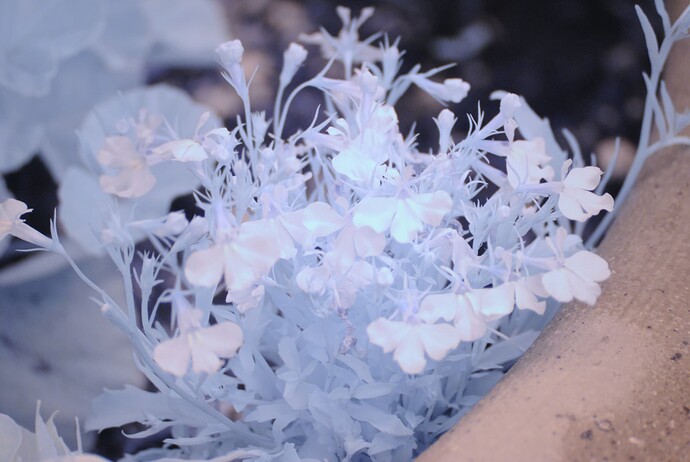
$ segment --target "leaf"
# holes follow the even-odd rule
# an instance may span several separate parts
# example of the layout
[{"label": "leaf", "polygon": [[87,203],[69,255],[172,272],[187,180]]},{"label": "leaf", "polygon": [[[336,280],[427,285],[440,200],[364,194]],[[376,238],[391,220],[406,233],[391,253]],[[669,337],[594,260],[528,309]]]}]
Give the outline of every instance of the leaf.
[{"label": "leaf", "polygon": [[655,6],[658,14],[661,17],[665,36],[670,36],[671,23],[670,18],[664,4],[664,0],[655,0]]},{"label": "leaf", "polygon": [[389,414],[374,406],[365,404],[356,404],[352,403],[348,406],[348,410],[353,419],[368,423],[381,432],[394,436],[410,436],[414,433],[410,428],[406,427],[400,419],[396,415]]},{"label": "leaf", "polygon": [[172,420],[194,426],[204,427],[209,424],[209,417],[190,403],[163,393],[148,392],[126,384],[123,390],[107,390],[92,401],[92,411],[85,423],[85,430],[96,430],[100,431],[107,428],[117,427],[134,422],[148,422],[152,420]]},{"label": "leaf", "polygon": [[660,95],[664,110],[666,120],[669,131],[674,132],[677,130],[675,116],[676,118],[676,113],[674,105],[668,91],[665,81],[662,80],[660,86]]},{"label": "leaf", "polygon": [[479,356],[478,360],[477,369],[491,369],[497,366],[502,366],[519,358],[523,353],[535,341],[539,334],[539,331],[531,330],[522,332],[506,340],[499,341],[488,348]]},{"label": "leaf", "polygon": [[635,8],[644,33],[650,61],[653,65],[658,60],[659,52],[659,48],[657,38],[651,25],[647,17],[640,7],[636,4]]}]

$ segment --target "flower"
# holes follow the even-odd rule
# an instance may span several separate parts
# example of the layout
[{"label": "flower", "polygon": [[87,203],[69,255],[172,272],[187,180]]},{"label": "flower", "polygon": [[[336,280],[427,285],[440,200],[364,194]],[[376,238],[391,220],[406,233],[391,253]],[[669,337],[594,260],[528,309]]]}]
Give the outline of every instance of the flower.
[{"label": "flower", "polygon": [[[573,168],[568,174],[562,182],[562,186],[558,202],[558,206],[563,215],[572,220],[583,221],[603,210],[612,211],[614,204],[612,196],[607,193],[601,196],[596,195],[592,192],[597,186],[603,173],[599,168],[591,166],[581,168]],[[572,164],[572,160],[566,160],[563,165],[563,177],[568,167]]]},{"label": "flower", "polygon": [[339,6],[336,11],[343,25],[337,37],[332,36],[324,30],[311,34],[300,34],[299,39],[306,43],[320,46],[322,56],[327,59],[335,58],[343,62],[349,68],[353,63],[378,61],[381,57],[382,53],[380,49],[369,44],[371,40],[359,41],[359,27],[373,15],[375,8],[367,7],[361,9],[359,17],[352,18],[350,8]]},{"label": "flower", "polygon": [[486,330],[487,315],[493,318],[501,317],[501,313],[509,313],[513,307],[513,303],[504,291],[506,288],[498,290],[484,289],[484,293],[480,290],[474,290],[460,294],[453,293],[433,294],[425,297],[421,304],[420,310],[422,318],[426,318],[424,313],[434,313],[434,316],[438,316],[453,322],[459,337],[461,341],[473,341],[483,336]]},{"label": "flower", "polygon": [[102,149],[97,153],[97,159],[100,164],[113,174],[106,173],[100,176],[99,182],[103,190],[107,193],[116,195],[123,198],[134,198],[142,196],[152,189],[157,180],[150,170],[145,155],[137,150],[128,136],[114,136],[105,138]]},{"label": "flower", "polygon": [[212,373],[217,371],[222,364],[221,358],[234,357],[243,342],[243,331],[237,324],[227,321],[207,327],[201,327],[200,320],[204,313],[200,310],[192,307],[186,299],[177,293],[172,300],[178,314],[179,336],[161,342],[154,348],[153,357],[163,370],[179,377],[185,376],[189,368],[190,358],[192,365],[192,370],[197,373]]},{"label": "flower", "polygon": [[416,74],[409,77],[412,82],[431,96],[436,99],[442,102],[448,102],[459,103],[466,97],[470,89],[470,85],[461,79],[457,78],[451,78],[447,79],[442,83],[431,81],[425,74]]},{"label": "flower", "polygon": [[[342,150],[333,158],[332,163],[334,170],[355,182],[368,183],[386,171],[386,167],[382,164],[389,159],[389,153],[399,136],[398,127],[398,118],[394,108],[387,105],[377,105],[368,116],[366,123],[362,129],[360,134],[346,144]],[[336,136],[345,134],[337,130],[331,130],[331,135]]]},{"label": "flower", "polygon": [[516,189],[520,186],[527,184],[532,185],[539,184],[542,179],[549,181],[553,178],[554,172],[552,167],[548,163],[552,158],[546,154],[545,143],[542,138],[536,138],[530,141],[520,140],[511,143],[507,158],[507,168],[506,166],[508,180],[511,186]]},{"label": "flower", "polygon": [[166,158],[167,157],[182,162],[199,162],[204,160],[209,157],[202,145],[195,141],[190,139],[183,139],[168,142],[154,149],[153,154],[162,158]]},{"label": "flower", "polygon": [[215,287],[222,277],[227,289],[231,291],[240,291],[248,288],[268,272],[280,257],[283,251],[279,241],[273,233],[273,226],[267,226],[265,219],[250,222],[246,222],[236,229],[223,229],[218,232],[214,244],[209,248],[193,252],[188,258],[185,264],[185,274],[190,283],[201,286]]},{"label": "flower", "polygon": [[449,351],[457,347],[461,339],[458,330],[448,323],[430,324],[419,322],[393,321],[383,318],[379,318],[367,326],[367,332],[370,342],[383,348],[384,353],[394,352],[393,358],[400,366],[403,371],[409,374],[420,374],[426,366],[425,354],[437,361],[443,359]]},{"label": "flower", "polygon": [[287,85],[292,79],[302,63],[304,62],[307,56],[307,50],[302,46],[293,42],[287,48],[283,55],[283,66],[279,78],[281,85]]},{"label": "flower", "polygon": [[368,226],[380,234],[390,228],[392,238],[401,243],[410,243],[424,228],[424,224],[439,226],[443,218],[452,209],[452,199],[449,194],[444,191],[435,191],[437,192],[411,195],[405,198],[391,197],[377,197],[365,198],[358,204],[353,213],[353,224],[357,227]]},{"label": "flower", "polygon": [[565,258],[562,267],[550,271],[542,276],[543,286],[547,293],[560,302],[568,302],[574,299],[593,305],[601,292],[598,282],[602,282],[611,275],[608,264],[604,259],[589,251],[582,250],[569,257]]},{"label": "flower", "polygon": [[0,240],[8,235],[12,235],[22,240],[36,245],[40,247],[48,248],[52,246],[52,240],[43,235],[25,223],[20,216],[31,211],[25,203],[13,198],[9,198],[0,204]]},{"label": "flower", "polygon": [[451,131],[457,120],[453,112],[447,109],[443,109],[439,114],[438,118],[434,119],[439,131],[439,152],[443,153],[447,152],[453,143],[451,135]]}]

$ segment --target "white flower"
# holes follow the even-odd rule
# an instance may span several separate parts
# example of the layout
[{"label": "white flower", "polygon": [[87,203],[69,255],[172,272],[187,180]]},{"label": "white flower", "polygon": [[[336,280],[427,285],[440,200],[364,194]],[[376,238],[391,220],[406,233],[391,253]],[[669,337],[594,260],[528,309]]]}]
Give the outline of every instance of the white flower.
[{"label": "white flower", "polygon": [[574,299],[593,305],[601,292],[598,282],[602,282],[610,276],[610,272],[607,262],[602,258],[591,252],[582,250],[564,259],[562,267],[550,271],[542,276],[543,287],[552,297],[561,302],[568,302]]},{"label": "white flower", "polygon": [[[382,164],[389,159],[389,151],[399,136],[398,127],[398,118],[394,108],[386,105],[375,106],[360,134],[346,144],[343,148],[332,160],[332,165],[337,172],[356,182],[367,183],[384,173],[386,169]],[[344,135],[341,131],[335,129],[329,130],[332,135]]]},{"label": "white flower", "polygon": [[466,97],[470,89],[470,85],[461,79],[457,78],[451,78],[447,79],[442,83],[435,82],[429,79],[426,75],[420,74],[416,74],[409,77],[412,82],[431,96],[436,99],[442,102],[449,102],[458,103]]},{"label": "white flower", "polygon": [[429,324],[420,322],[393,321],[383,318],[379,318],[367,326],[367,332],[370,342],[383,348],[384,353],[394,352],[393,358],[400,366],[403,371],[409,374],[420,374],[426,366],[426,355],[437,361],[442,360],[449,351],[457,347],[461,340],[458,330],[448,323]]},{"label": "white flower", "polygon": [[349,308],[355,303],[359,290],[371,284],[377,275],[373,266],[364,260],[347,261],[338,254],[332,252],[324,255],[321,265],[316,267],[304,267],[296,276],[295,280],[299,288],[305,292],[315,296],[328,295],[332,297],[334,308]]},{"label": "white flower", "polygon": [[544,314],[546,303],[545,301],[539,301],[537,297],[547,297],[548,293],[545,289],[539,276],[535,275],[536,276],[524,277],[515,281],[506,282],[504,285],[509,286],[514,293],[514,297],[515,305],[520,309],[528,309],[539,314]]},{"label": "white flower", "polygon": [[338,36],[334,37],[324,30],[311,34],[301,34],[299,38],[303,42],[320,46],[322,56],[327,59],[337,58],[349,67],[354,63],[363,62],[375,62],[380,60],[382,53],[380,49],[369,44],[370,40],[360,41],[358,30],[361,25],[374,14],[374,8],[370,7],[361,8],[360,17],[352,18],[350,9],[339,5],[336,11],[343,24]]},{"label": "white flower", "polygon": [[300,66],[305,60],[307,56],[307,50],[302,46],[293,42],[289,46],[283,55],[283,67],[280,74],[279,81],[284,86],[288,84],[294,76]]},{"label": "white flower", "polygon": [[202,146],[196,141],[189,139],[183,139],[179,140],[175,140],[162,144],[153,150],[153,154],[161,158],[168,158],[183,162],[199,162],[208,158],[208,155]]},{"label": "white flower", "polygon": [[266,275],[280,257],[283,251],[279,241],[273,233],[273,226],[267,226],[265,219],[244,223],[236,230],[223,230],[218,233],[214,244],[209,248],[193,252],[188,258],[185,264],[185,275],[191,284],[209,287],[215,287],[221,278],[224,278],[226,289],[230,291],[240,291],[248,288],[262,277]]},{"label": "white flower", "polygon": [[448,151],[453,142],[451,135],[452,129],[457,120],[454,113],[447,109],[443,109],[439,114],[438,118],[434,119],[439,131],[439,152],[444,153]]},{"label": "white flower", "polygon": [[222,365],[221,358],[234,357],[243,342],[243,331],[237,324],[227,321],[207,327],[201,327],[200,320],[203,314],[201,310],[192,307],[181,297],[174,303],[178,312],[178,323],[181,331],[179,336],[161,342],[154,348],[153,357],[162,369],[178,377],[184,376],[189,368],[190,358],[192,365],[192,370],[197,373],[204,372],[210,374],[216,372]]},{"label": "white flower", "polygon": [[[461,341],[473,341],[483,336],[486,330],[486,320],[482,313],[482,299],[473,291],[462,294],[449,293],[428,295],[422,302],[420,310],[422,319],[426,313],[432,313],[437,316],[453,322],[458,335]],[[497,307],[485,307],[487,312],[497,311],[505,313],[507,304],[504,299]],[[489,292],[487,299],[491,299]]]},{"label": "white flower", "polygon": [[130,222],[129,225],[143,230],[159,237],[163,237],[176,236],[183,232],[189,223],[186,218],[184,213],[180,211],[176,211],[168,214],[164,217],[153,219],[149,219]]},{"label": "white flower", "polygon": [[409,243],[413,241],[419,232],[423,231],[425,224],[436,226],[440,225],[444,216],[452,209],[452,199],[449,194],[444,191],[435,191],[437,192],[411,195],[405,198],[391,197],[386,198],[382,197],[365,198],[358,204],[353,213],[353,224],[358,227],[368,226],[378,233],[384,232],[390,227],[392,237],[399,243]]},{"label": "white flower", "polygon": [[265,294],[265,285],[258,285],[239,291],[228,291],[226,298],[226,303],[233,303],[240,313],[244,313],[251,309],[256,308],[264,298]]},{"label": "white flower", "polygon": [[99,181],[102,188],[106,193],[113,194],[125,198],[133,198],[142,196],[152,189],[157,180],[150,170],[145,155],[137,150],[129,137],[123,136],[114,136],[105,138],[102,149],[97,154],[97,161],[105,168],[107,173],[100,176]]},{"label": "white flower", "polygon": [[[611,211],[614,205],[614,201],[611,195],[607,193],[601,196],[596,195],[592,192],[598,185],[603,172],[597,167],[590,166],[582,168],[573,168],[568,174],[563,181],[558,203],[558,206],[563,215],[572,220],[583,221],[603,210]],[[571,164],[572,160],[564,162],[563,171],[564,173]]]},{"label": "white flower", "polygon": [[520,186],[526,184],[530,185],[539,184],[542,179],[549,181],[553,179],[554,171],[552,167],[548,164],[552,158],[547,155],[545,148],[545,141],[541,138],[536,138],[530,141],[520,140],[511,143],[507,157],[507,174],[508,180],[511,186],[516,189]]},{"label": "white flower", "polygon": [[501,98],[500,105],[500,114],[507,120],[512,119],[515,112],[518,109],[522,106],[522,104],[518,95],[511,93],[507,93]]},{"label": "white flower", "polygon": [[221,64],[224,68],[229,69],[240,64],[244,53],[244,49],[240,40],[235,39],[224,43],[218,46],[215,50]]},{"label": "white flower", "polygon": [[31,211],[26,204],[13,198],[9,198],[0,204],[0,240],[8,235],[12,235],[20,239],[44,248],[48,248],[52,246],[52,240],[43,235],[25,223],[20,216]]}]

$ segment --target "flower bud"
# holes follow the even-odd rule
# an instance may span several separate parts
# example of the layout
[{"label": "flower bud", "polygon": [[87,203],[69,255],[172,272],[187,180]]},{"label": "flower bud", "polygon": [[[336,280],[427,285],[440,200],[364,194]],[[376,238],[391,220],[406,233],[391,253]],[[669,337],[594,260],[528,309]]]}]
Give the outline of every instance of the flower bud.
[{"label": "flower bud", "polygon": [[305,60],[307,56],[307,50],[302,46],[293,42],[289,46],[283,55],[283,67],[280,74],[280,84],[284,86],[289,83],[296,73],[299,67]]}]

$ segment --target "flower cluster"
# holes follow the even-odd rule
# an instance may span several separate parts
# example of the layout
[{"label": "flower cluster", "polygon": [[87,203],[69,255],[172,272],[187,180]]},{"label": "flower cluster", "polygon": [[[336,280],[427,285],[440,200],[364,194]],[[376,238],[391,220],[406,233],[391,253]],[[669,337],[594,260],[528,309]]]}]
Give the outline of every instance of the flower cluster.
[{"label": "flower cluster", "polygon": [[[123,307],[96,286],[104,314],[130,335],[142,370],[159,391],[155,393],[130,388],[106,393],[94,403],[94,418],[86,425],[94,430],[136,421],[149,426],[146,435],[170,428],[169,447],[145,451],[138,460],[165,458],[229,460],[409,460],[448,428],[503,374],[502,365],[515,359],[532,339],[549,301],[595,303],[610,272],[606,261],[586,249],[571,225],[613,208],[613,198],[598,189],[602,171],[575,158],[574,164],[555,142],[550,128],[516,94],[496,93],[497,107],[470,117],[464,139],[456,135],[457,116],[448,108],[439,108],[437,149],[421,153],[414,134],[403,135],[394,105],[413,84],[443,104],[461,102],[471,87],[456,77],[437,82],[438,69],[400,73],[402,52],[394,44],[359,38],[358,27],[374,12],[368,8],[355,18],[347,8],[338,8],[344,27],[337,36],[323,31],[302,38],[305,43],[318,45],[328,63],[322,72],[298,84],[292,83],[308,53],[296,42],[286,49],[273,116],[251,110],[241,42],[232,40],[216,49],[224,76],[243,101],[245,113],[231,129],[220,127],[217,119],[194,108],[194,120],[173,121],[163,108],[140,96],[124,95],[128,103],[107,102],[86,122],[81,134],[86,166],[63,187],[61,216],[76,229],[87,230],[91,244],[109,254],[123,276],[127,302]],[[27,207],[10,200],[0,205],[0,236],[9,233],[65,255],[54,227],[52,238],[29,236],[19,217]],[[312,124],[288,136],[283,134],[293,101],[308,87],[323,92],[325,110],[317,113]],[[195,191],[195,216],[148,207],[157,189],[183,185]],[[83,211],[73,204],[88,190],[99,210]],[[136,254],[135,243],[146,237],[150,252]],[[172,171],[184,178],[171,185]]]}]

